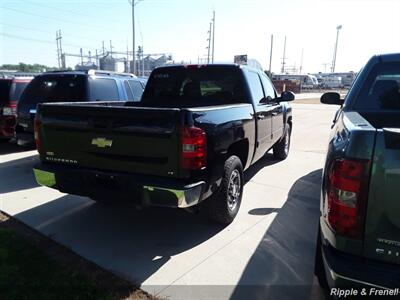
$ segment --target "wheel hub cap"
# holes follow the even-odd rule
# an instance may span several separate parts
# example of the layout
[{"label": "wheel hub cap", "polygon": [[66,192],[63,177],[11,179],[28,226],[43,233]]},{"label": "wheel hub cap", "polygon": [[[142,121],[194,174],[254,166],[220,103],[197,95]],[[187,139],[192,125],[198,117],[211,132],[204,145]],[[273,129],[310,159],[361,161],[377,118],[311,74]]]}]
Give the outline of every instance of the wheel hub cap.
[{"label": "wheel hub cap", "polygon": [[235,209],[238,204],[240,195],[241,193],[241,179],[240,174],[238,170],[234,170],[231,175],[229,182],[228,191],[228,197],[227,201],[228,207],[232,212]]}]

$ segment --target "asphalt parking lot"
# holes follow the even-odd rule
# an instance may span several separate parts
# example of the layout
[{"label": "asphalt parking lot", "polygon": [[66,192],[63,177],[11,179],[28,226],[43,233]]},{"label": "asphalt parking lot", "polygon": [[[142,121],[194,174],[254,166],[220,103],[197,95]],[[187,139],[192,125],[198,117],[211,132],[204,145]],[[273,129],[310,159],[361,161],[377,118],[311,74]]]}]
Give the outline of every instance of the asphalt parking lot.
[{"label": "asphalt parking lot", "polygon": [[291,152],[287,160],[280,162],[268,155],[248,170],[245,174],[247,182],[239,215],[231,225],[225,228],[208,222],[201,216],[181,210],[153,208],[138,210],[126,204],[108,205],[97,204],[86,198],[62,194],[54,190],[38,186],[33,178],[32,167],[37,160],[36,151],[23,151],[12,145],[0,145],[0,209],[71,249],[82,256],[121,276],[141,285],[143,289],[151,293],[175,299],[240,299],[244,296],[264,300],[267,294],[273,299],[311,299],[316,297],[315,280],[313,276],[313,264],[319,212],[319,185],[331,123],[337,107],[321,105],[293,104],[293,130]]}]

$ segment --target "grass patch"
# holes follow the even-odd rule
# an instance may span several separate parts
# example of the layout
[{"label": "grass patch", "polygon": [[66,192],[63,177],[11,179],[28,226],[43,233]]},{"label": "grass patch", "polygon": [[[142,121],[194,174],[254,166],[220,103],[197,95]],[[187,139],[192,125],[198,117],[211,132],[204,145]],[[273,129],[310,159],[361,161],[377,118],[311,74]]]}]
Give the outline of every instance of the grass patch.
[{"label": "grass patch", "polygon": [[8,229],[0,228],[0,299],[102,299],[114,299],[114,297],[102,287],[98,286],[88,278],[80,273],[69,270],[61,266],[34,245],[26,241]]}]

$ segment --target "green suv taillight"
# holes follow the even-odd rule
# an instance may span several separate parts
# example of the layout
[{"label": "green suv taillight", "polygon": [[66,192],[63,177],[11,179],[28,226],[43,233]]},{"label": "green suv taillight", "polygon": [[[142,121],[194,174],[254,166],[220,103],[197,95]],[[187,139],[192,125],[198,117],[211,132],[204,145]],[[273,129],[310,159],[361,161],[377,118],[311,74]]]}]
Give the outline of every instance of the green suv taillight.
[{"label": "green suv taillight", "polygon": [[325,215],[325,219],[332,229],[338,234],[347,237],[361,239],[364,229],[366,206],[368,191],[369,165],[369,161],[350,160],[346,159],[334,160],[329,171],[327,190],[327,210]]}]

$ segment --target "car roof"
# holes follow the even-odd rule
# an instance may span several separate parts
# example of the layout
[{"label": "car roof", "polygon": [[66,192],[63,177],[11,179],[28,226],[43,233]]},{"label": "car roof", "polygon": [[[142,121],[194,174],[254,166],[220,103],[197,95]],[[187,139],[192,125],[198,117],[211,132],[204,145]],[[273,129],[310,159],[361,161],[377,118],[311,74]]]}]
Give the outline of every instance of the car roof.
[{"label": "car roof", "polygon": [[88,70],[63,70],[51,71],[43,73],[38,77],[49,76],[55,76],[59,75],[63,76],[70,75],[91,76],[102,77],[116,78],[127,79],[135,79],[138,77],[133,74],[127,73],[111,72],[113,71],[97,70],[92,69]]},{"label": "car roof", "polygon": [[387,54],[383,54],[379,55],[380,60],[383,62],[400,62],[400,53],[389,53]]}]

